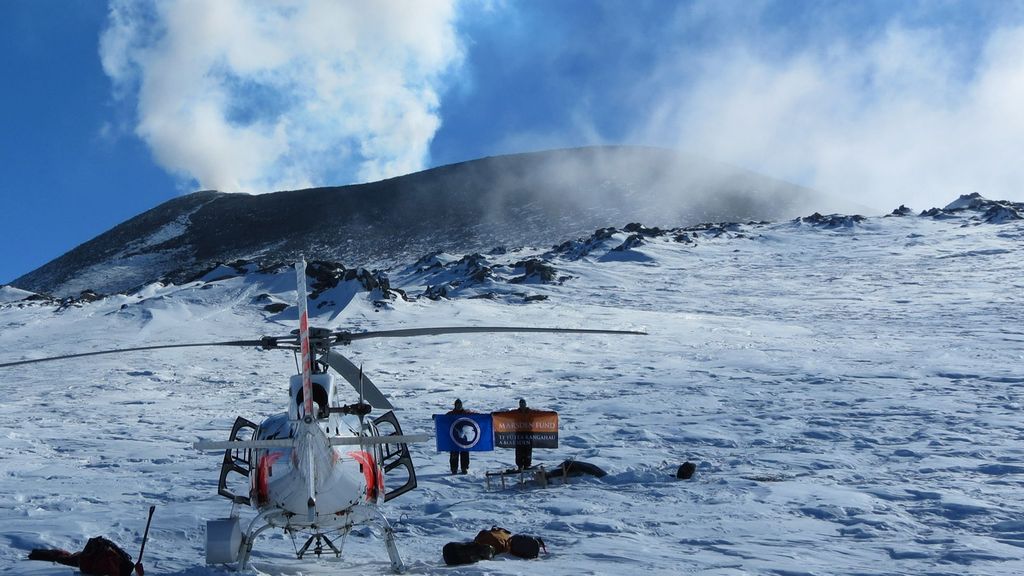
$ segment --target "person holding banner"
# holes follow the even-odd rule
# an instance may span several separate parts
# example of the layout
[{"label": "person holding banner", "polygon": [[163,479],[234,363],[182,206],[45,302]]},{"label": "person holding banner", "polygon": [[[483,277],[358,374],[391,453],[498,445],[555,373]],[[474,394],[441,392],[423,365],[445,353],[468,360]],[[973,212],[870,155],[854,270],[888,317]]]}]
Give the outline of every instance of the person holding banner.
[{"label": "person holding banner", "polygon": [[518,408],[504,411],[492,412],[491,417],[494,436],[494,445],[501,448],[515,448],[516,469],[521,471],[532,468],[532,453],[534,448],[558,448],[558,413],[554,411],[537,410],[528,408],[525,399],[520,399]]},{"label": "person holding banner", "polygon": [[[532,459],[532,452],[533,446],[531,441],[516,444],[515,451],[515,457],[516,465],[519,470],[524,470],[531,467]],[[520,398],[518,411],[525,413],[530,411],[525,400],[526,399]]]},{"label": "person holding banner", "polygon": [[[450,468],[453,475],[459,472],[459,468],[461,464],[461,474],[467,474],[469,465],[469,451],[450,451]],[[448,415],[459,414],[463,414],[472,413],[464,409],[461,399],[456,399],[454,403],[454,408],[447,413]]]}]

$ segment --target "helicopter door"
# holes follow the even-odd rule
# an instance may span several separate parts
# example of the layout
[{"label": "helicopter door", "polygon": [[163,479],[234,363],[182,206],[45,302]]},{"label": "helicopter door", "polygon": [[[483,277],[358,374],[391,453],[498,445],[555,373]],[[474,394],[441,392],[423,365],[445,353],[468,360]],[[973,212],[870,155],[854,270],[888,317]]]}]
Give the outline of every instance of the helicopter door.
[{"label": "helicopter door", "polygon": [[[385,491],[384,500],[386,502],[416,488],[417,481],[410,453],[406,443],[395,443],[393,444],[381,444],[379,461],[386,476],[394,471],[391,477],[400,482],[405,479],[403,484],[393,489]],[[381,437],[385,437],[393,435],[401,435],[402,431],[397,418],[393,411],[388,412],[372,421]]]},{"label": "helicopter door", "polygon": [[[234,474],[248,478],[251,470],[251,465],[249,457],[250,449],[226,449],[224,455],[218,486],[218,494],[227,498],[236,503],[250,505],[250,496],[237,496],[227,486],[229,475]],[[230,434],[229,441],[245,441],[252,440],[257,429],[256,424],[242,417],[237,417]]]}]

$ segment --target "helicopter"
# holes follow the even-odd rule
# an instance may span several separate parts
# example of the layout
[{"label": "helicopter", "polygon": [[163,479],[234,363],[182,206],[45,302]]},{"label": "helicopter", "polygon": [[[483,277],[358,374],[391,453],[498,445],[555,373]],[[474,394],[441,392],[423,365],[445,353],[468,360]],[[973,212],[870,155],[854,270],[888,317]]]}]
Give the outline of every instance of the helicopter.
[{"label": "helicopter", "polygon": [[[198,450],[223,452],[217,493],[231,501],[229,517],[207,521],[206,564],[235,566],[238,571],[246,570],[257,536],[270,528],[282,528],[296,545],[296,555],[300,560],[308,553],[342,555],[342,546],[337,543],[358,526],[375,526],[381,530],[393,572],[405,571],[393,529],[379,506],[417,488],[417,477],[408,444],[430,440],[430,434],[404,434],[391,402],[357,365],[333,348],[372,338],[400,338],[456,334],[517,332],[643,335],[645,331],[505,326],[454,326],[354,332],[309,326],[305,261],[301,258],[295,265],[299,327],[290,334],[249,340],[155,345],[104,350],[0,363],[0,368],[98,355],[178,348],[219,346],[292,350],[300,365],[290,378],[286,411],[267,417],[258,424],[240,416],[236,418],[226,441],[197,441],[192,446]],[[338,375],[354,389],[358,396],[355,402],[344,404]],[[251,507],[257,514],[242,528],[241,507]],[[385,411],[382,415],[369,419],[374,410]],[[297,546],[299,536],[307,537],[302,546]]]}]

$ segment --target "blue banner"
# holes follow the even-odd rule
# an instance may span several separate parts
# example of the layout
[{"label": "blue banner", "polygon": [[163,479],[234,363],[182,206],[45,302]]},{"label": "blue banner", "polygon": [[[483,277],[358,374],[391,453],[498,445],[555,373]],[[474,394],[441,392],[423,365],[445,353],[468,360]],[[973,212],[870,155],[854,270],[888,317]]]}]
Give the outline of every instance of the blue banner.
[{"label": "blue banner", "polygon": [[492,415],[486,414],[461,413],[463,414],[450,414],[434,415],[437,448],[438,452],[451,451],[492,451],[494,447]]}]

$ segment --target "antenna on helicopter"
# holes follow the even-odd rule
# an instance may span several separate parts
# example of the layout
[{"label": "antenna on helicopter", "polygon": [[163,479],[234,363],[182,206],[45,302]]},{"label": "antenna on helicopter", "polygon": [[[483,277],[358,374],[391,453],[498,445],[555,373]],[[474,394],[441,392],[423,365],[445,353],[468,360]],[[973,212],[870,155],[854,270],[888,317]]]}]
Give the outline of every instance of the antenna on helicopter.
[{"label": "antenna on helicopter", "polygon": [[359,369],[359,404],[363,404],[364,395],[363,382],[364,376],[363,371],[362,364],[360,364]]},{"label": "antenna on helicopter", "polygon": [[[362,441],[364,437],[366,424],[365,423],[365,414],[369,411],[365,410],[363,390],[363,375],[362,364],[359,365],[359,391],[358,410],[357,410],[360,428],[359,437]],[[360,447],[360,451],[366,451],[365,447],[361,442]]]}]

